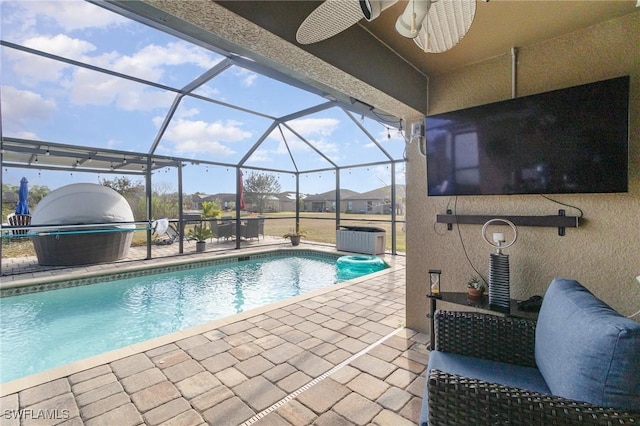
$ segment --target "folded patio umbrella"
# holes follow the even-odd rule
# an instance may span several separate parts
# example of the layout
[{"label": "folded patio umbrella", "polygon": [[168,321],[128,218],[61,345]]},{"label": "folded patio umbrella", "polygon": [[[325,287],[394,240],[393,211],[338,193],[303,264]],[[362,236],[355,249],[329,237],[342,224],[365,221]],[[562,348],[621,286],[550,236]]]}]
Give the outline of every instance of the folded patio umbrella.
[{"label": "folded patio umbrella", "polygon": [[29,207],[27,202],[28,196],[28,180],[24,176],[20,182],[20,186],[18,192],[19,201],[16,206],[15,214],[20,215],[26,215],[30,214]]}]

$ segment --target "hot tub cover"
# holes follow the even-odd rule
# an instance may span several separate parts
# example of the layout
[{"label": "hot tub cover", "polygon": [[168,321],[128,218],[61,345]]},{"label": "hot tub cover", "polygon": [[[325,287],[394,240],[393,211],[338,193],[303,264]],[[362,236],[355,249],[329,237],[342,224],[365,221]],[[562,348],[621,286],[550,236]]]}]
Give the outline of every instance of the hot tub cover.
[{"label": "hot tub cover", "polygon": [[[47,194],[37,205],[31,219],[31,225],[58,225],[127,222],[134,222],[134,217],[130,206],[124,197],[114,190],[102,185],[90,183],[77,183],[61,187]],[[135,224],[114,225],[119,228],[135,228]]]}]

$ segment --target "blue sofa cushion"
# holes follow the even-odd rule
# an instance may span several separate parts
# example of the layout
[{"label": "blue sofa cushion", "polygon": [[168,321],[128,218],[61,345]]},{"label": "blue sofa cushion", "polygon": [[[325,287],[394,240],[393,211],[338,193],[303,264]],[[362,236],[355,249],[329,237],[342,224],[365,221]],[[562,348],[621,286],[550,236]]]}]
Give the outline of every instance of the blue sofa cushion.
[{"label": "blue sofa cushion", "polygon": [[535,332],[535,357],[537,365],[551,391],[555,395],[600,406],[637,411],[640,407],[640,324],[626,318],[598,299],[577,281],[557,278],[553,280],[544,297]]},{"label": "blue sofa cushion", "polygon": [[[432,351],[429,356],[429,363],[426,371],[427,379],[430,370],[434,369],[466,377],[537,392],[547,394],[551,393],[539,371],[535,368],[488,360],[438,351]],[[428,422],[428,386],[425,384],[421,413],[420,424],[425,426]]]}]

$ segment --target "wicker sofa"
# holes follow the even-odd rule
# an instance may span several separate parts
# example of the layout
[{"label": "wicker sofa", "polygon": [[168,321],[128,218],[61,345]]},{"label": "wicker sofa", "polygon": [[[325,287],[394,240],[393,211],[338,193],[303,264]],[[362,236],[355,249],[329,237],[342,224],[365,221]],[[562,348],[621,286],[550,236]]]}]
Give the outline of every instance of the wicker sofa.
[{"label": "wicker sofa", "polygon": [[503,424],[516,425],[597,424],[601,425],[640,424],[640,324],[621,316],[576,281],[555,278],[546,293],[537,321],[469,312],[436,312],[435,350],[430,353],[420,423],[435,425]]}]

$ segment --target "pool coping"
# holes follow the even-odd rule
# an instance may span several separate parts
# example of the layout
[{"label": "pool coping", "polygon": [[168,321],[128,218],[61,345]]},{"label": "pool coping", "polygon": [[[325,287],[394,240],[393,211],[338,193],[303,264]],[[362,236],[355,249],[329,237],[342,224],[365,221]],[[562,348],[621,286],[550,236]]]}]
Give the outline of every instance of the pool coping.
[{"label": "pool coping", "polygon": [[[198,325],[130,345],[111,351],[89,357],[0,384],[0,398],[11,394],[86,370],[143,352],[190,337],[208,332],[220,327],[290,305],[320,295],[343,288],[380,276],[392,273],[401,268],[395,260],[382,255],[389,268],[357,278],[259,307],[251,309],[241,313],[214,320]],[[295,248],[291,249],[283,248],[275,250],[251,250],[250,252],[256,254],[278,251],[304,251],[329,252],[340,255],[350,255],[354,253],[340,252],[333,250],[323,250]],[[167,266],[176,264],[195,263],[193,259],[182,259],[177,262],[168,262]],[[117,268],[131,270],[148,269],[149,265],[141,266],[137,265],[130,268]],[[224,258],[233,257],[238,257],[238,252],[231,254],[226,253]],[[106,271],[102,270],[97,275],[111,275]],[[35,285],[31,282],[38,279],[30,279],[31,284],[26,283],[22,286]],[[66,280],[61,277],[56,277],[57,281]]]},{"label": "pool coping", "polygon": [[[178,258],[156,258],[125,265],[119,264],[109,268],[109,264],[89,265],[103,268],[93,271],[78,271],[74,274],[68,270],[60,274],[43,277],[26,278],[5,283],[0,283],[0,297],[9,297],[20,294],[26,294],[91,284],[104,281],[103,277],[111,277],[108,281],[146,275],[210,266],[227,263],[232,259],[250,257],[254,259],[279,256],[288,253],[323,255],[333,258],[337,258],[343,255],[353,255],[354,253],[344,252],[319,248],[280,247],[278,248],[246,249],[241,251],[225,252],[216,254],[212,253],[206,258],[199,256],[186,256]],[[380,256],[390,268],[392,263],[384,255]],[[58,286],[55,284],[69,281],[70,285]],[[40,287],[27,291],[21,290],[26,287]]]}]

